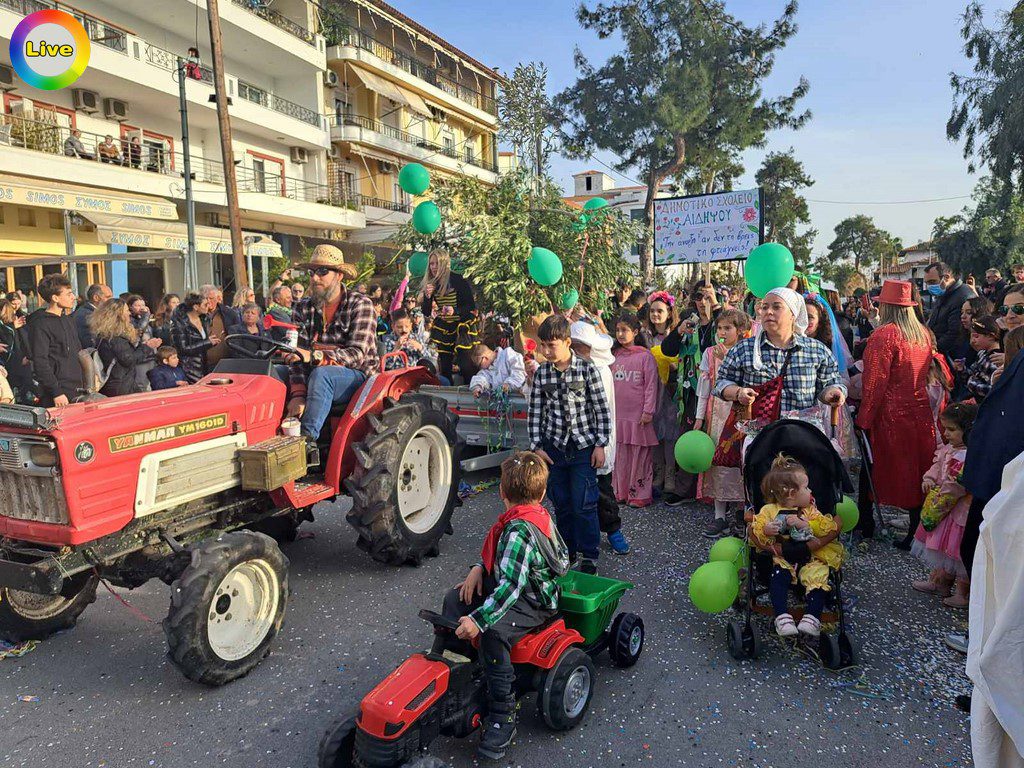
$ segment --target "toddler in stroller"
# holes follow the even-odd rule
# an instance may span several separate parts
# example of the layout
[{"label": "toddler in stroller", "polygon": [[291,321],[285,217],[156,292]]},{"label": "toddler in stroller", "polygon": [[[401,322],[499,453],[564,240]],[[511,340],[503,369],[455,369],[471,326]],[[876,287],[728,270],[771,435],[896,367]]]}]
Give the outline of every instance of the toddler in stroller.
[{"label": "toddler in stroller", "polygon": [[[757,627],[750,619],[754,612],[776,617],[775,630],[784,637],[802,636],[810,641],[817,640],[817,652],[824,664],[832,669],[854,664],[854,652],[845,628],[841,596],[843,548],[837,540],[842,523],[832,517],[844,493],[853,493],[853,487],[839,454],[821,429],[805,421],[784,418],[762,429],[748,446],[743,459],[743,477],[747,508],[747,542],[751,549],[750,566],[747,571],[745,616],[731,621],[727,629],[730,653],[737,659],[756,658],[761,644]],[[791,609],[788,604],[790,590],[803,594],[805,605]],[[838,623],[838,632],[832,635],[821,632],[821,623]],[[758,599],[768,595],[771,605],[762,605]],[[801,541],[809,530],[812,536]],[[793,616],[801,617],[798,626]]]}]

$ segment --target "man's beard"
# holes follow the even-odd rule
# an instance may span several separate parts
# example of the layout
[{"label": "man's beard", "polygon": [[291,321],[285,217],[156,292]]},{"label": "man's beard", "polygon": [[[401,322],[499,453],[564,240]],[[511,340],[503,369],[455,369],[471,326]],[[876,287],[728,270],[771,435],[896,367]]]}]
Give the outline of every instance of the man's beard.
[{"label": "man's beard", "polygon": [[318,307],[323,307],[332,297],[336,297],[340,295],[341,287],[340,283],[329,287],[321,286],[315,286],[311,285],[309,289],[308,295]]}]

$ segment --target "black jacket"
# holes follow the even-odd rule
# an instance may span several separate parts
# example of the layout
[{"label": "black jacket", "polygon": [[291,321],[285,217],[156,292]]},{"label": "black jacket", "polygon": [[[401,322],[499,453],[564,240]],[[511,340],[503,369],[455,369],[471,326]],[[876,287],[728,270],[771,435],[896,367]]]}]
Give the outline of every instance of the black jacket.
[{"label": "black jacket", "polygon": [[105,370],[113,363],[108,377],[100,393],[108,397],[132,394],[139,391],[135,370],[136,366],[147,361],[151,350],[145,345],[134,346],[126,337],[118,337],[111,339],[101,339],[96,346]]},{"label": "black jacket", "polygon": [[96,340],[89,325],[89,320],[95,308],[90,302],[84,302],[78,306],[72,314],[74,319],[81,348],[86,349],[96,346]]},{"label": "black jacket", "polygon": [[206,335],[201,334],[190,321],[184,303],[175,310],[171,320],[171,328],[174,344],[179,354],[180,364],[189,383],[195,383],[207,373],[206,358],[205,352],[212,347],[209,337],[209,319],[204,315],[201,319]]},{"label": "black jacket", "polygon": [[[472,286],[462,275],[452,272],[449,277],[449,293],[455,292],[456,302],[453,315],[463,321],[469,320],[476,309]],[[427,318],[432,314],[435,300],[438,296],[436,295],[429,297],[424,296],[422,304],[422,311]]]},{"label": "black jacket", "polygon": [[79,396],[84,385],[82,369],[78,356],[81,347],[74,319],[71,315],[55,315],[41,309],[30,315],[27,325],[34,374],[39,386],[38,392],[44,406],[51,407],[55,397],[62,394],[72,401]]},{"label": "black jacket", "polygon": [[962,327],[960,315],[963,303],[977,295],[970,287],[958,280],[937,300],[928,319],[927,325],[934,333],[936,337],[936,345],[939,352],[949,357],[953,354],[958,342]]}]

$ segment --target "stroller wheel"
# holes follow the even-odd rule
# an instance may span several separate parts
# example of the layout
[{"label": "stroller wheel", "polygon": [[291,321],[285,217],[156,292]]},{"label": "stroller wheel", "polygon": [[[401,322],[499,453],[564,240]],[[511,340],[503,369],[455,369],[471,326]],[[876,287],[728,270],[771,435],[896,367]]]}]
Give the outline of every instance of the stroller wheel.
[{"label": "stroller wheel", "polygon": [[747,625],[743,621],[734,619],[729,621],[726,627],[727,639],[730,655],[737,660],[756,659],[760,651],[760,639],[758,631],[754,624]]},{"label": "stroller wheel", "polygon": [[853,640],[848,633],[843,632],[837,637],[841,667],[850,667],[857,665],[857,649]]},{"label": "stroller wheel", "polygon": [[819,655],[822,663],[826,668],[834,670],[843,667],[842,663],[839,642],[836,636],[822,633],[819,639]]}]

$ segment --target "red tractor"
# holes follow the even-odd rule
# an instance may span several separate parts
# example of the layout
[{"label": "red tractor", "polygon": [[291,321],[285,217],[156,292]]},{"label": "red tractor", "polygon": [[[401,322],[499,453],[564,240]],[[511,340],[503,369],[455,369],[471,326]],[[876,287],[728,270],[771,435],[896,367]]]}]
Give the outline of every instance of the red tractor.
[{"label": "red tractor", "polygon": [[321,440],[322,466],[307,468],[304,440],[278,436],[288,390],[271,358],[293,348],[266,338],[229,344],[240,359],[225,360],[197,385],[49,409],[0,404],[0,636],[9,640],[39,639],[72,626],[95,597],[99,579],[130,589],[157,577],[172,587],[170,609],[163,623],[170,659],[190,680],[218,686],[249,673],[267,654],[283,622],[289,591],[286,559],[275,541],[294,540],[299,524],[312,518],[312,506],[347,492],[353,503],[347,519],[359,533],[358,545],[378,561],[392,564],[415,563],[436,553],[458,500],[460,446],[454,416],[443,400],[417,391],[421,385],[438,383],[425,369],[412,366],[371,376],[344,409],[332,414]]}]

